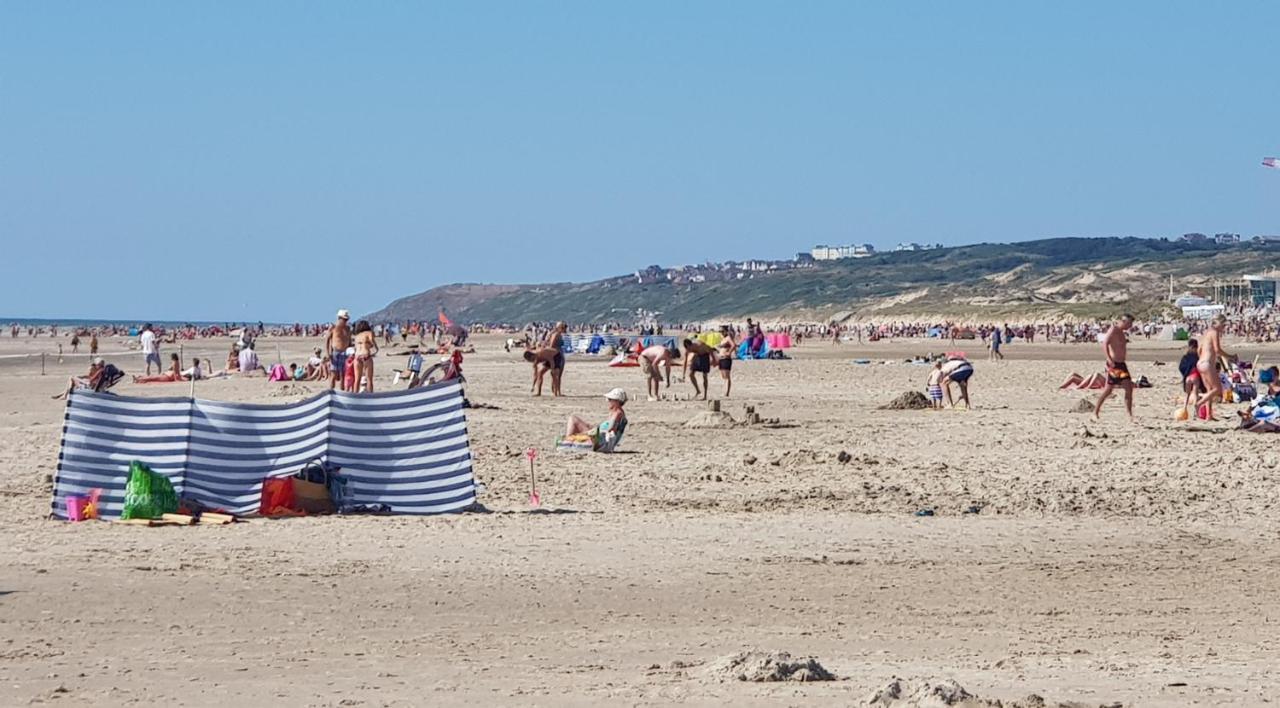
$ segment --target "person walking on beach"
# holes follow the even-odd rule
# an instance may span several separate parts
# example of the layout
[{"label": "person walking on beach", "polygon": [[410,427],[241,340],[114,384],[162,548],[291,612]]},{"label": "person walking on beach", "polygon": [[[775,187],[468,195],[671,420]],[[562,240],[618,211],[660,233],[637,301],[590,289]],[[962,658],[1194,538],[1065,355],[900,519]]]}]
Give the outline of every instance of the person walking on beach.
[{"label": "person walking on beach", "polygon": [[89,346],[90,346],[90,352],[91,356],[96,357],[98,353],[99,342],[98,337],[96,332],[91,334]]},{"label": "person walking on beach", "polygon": [[1198,400],[1196,406],[1197,412],[1202,405],[1206,408],[1206,420],[1215,420],[1213,409],[1214,402],[1221,399],[1223,392],[1221,376],[1219,370],[1219,364],[1222,359],[1231,356],[1222,346],[1221,337],[1227,323],[1225,315],[1219,314],[1213,318],[1210,328],[1205,333],[1199,344],[1199,357],[1197,363],[1197,372],[1206,391]]},{"label": "person walking on beach", "polygon": [[345,308],[337,311],[337,319],[334,325],[330,328],[325,345],[326,354],[330,361],[330,385],[331,389],[336,387],[340,390],[346,390],[344,379],[346,368],[347,351],[351,346],[352,336],[349,324],[349,313]]},{"label": "person walking on beach", "polygon": [[992,329],[990,336],[990,357],[991,361],[1002,360],[1004,357],[1000,350],[1002,342],[1002,331],[1000,327],[996,327]]},{"label": "person walking on beach", "polygon": [[155,363],[157,375],[163,373],[164,367],[160,357],[159,346],[159,342],[151,324],[146,322],[143,327],[142,331],[139,336],[139,342],[144,358],[147,376],[151,376],[151,364]]},{"label": "person walking on beach", "polygon": [[1126,313],[1107,331],[1102,340],[1102,345],[1106,361],[1106,372],[1107,381],[1095,405],[1094,412],[1095,420],[1099,419],[1102,406],[1117,386],[1123,387],[1125,395],[1125,405],[1129,418],[1133,420],[1133,398],[1134,384],[1126,363],[1127,351],[1127,333],[1133,326],[1134,319],[1131,314]]}]

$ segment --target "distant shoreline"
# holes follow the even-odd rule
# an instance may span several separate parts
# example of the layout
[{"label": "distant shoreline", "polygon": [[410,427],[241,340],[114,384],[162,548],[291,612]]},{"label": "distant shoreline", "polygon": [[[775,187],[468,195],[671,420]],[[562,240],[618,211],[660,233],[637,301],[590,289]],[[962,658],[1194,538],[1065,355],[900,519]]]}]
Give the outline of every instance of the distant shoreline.
[{"label": "distant shoreline", "polygon": [[[248,324],[257,325],[259,321],[228,320],[212,321],[188,320],[177,321],[155,320],[105,319],[73,318],[42,318],[0,317],[0,326],[7,327],[16,324],[22,327],[36,326],[43,327],[57,326],[61,328],[71,327],[138,326],[148,322],[158,327],[167,329],[188,326],[204,327]],[[296,323],[280,323],[263,321],[263,326],[270,327],[291,325]]]}]

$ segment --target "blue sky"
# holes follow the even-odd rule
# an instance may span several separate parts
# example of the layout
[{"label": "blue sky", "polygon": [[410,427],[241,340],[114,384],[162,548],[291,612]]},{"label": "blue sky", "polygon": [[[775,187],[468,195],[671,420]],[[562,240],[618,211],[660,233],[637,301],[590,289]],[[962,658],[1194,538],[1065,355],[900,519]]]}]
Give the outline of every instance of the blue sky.
[{"label": "blue sky", "polygon": [[1280,233],[1280,172],[1259,167],[1260,158],[1280,151],[1280,53],[1272,39],[1280,17],[1277,3],[732,2],[271,3],[2,3],[0,14],[0,316],[325,320],[341,305],[364,313],[400,296],[452,281],[537,282],[595,278],[659,264],[791,255],[816,243],[925,241],[952,244],[1075,235],[1173,236],[1186,231]]}]

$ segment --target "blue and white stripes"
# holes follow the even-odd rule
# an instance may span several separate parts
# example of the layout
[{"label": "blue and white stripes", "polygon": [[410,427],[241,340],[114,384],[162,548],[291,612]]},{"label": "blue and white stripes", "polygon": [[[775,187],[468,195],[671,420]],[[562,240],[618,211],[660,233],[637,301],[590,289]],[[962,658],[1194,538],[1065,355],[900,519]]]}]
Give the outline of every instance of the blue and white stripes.
[{"label": "blue and white stripes", "polygon": [[327,392],[302,402],[280,406],[217,402],[185,398],[134,398],[75,391],[69,398],[53,499],[53,515],[65,518],[65,496],[102,488],[99,512],[103,518],[117,518],[121,512],[130,461],[139,460],[169,477],[180,495],[239,515],[258,512],[263,478],[292,475],[311,460],[326,459],[341,467],[350,482],[355,504],[387,504],[397,513],[428,514],[461,510],[476,501],[461,384],[457,381],[427,387],[369,395]]}]

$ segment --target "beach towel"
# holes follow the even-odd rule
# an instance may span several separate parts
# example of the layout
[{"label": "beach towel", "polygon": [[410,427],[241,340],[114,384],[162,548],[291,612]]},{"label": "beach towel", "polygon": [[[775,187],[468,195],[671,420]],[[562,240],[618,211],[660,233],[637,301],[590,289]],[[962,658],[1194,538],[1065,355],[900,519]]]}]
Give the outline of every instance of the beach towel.
[{"label": "beach towel", "polygon": [[575,435],[567,438],[557,438],[555,445],[555,449],[559,452],[574,453],[588,453],[594,451],[594,444],[590,436],[586,435]]}]

